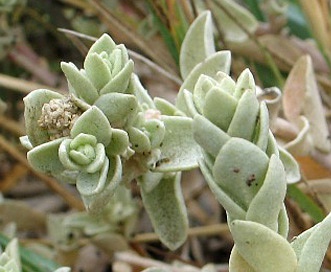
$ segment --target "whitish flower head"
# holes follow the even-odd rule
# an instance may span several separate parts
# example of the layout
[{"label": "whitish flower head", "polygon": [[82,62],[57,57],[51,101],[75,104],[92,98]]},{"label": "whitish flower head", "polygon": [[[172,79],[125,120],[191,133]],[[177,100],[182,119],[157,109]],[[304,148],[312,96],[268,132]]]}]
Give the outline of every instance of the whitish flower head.
[{"label": "whitish flower head", "polygon": [[41,115],[38,121],[40,126],[48,131],[50,139],[51,140],[67,136],[69,136],[71,128],[77,119],[82,113],[81,109],[78,108],[72,100],[70,96],[66,97],[57,99],[53,99],[46,103],[42,106]]}]

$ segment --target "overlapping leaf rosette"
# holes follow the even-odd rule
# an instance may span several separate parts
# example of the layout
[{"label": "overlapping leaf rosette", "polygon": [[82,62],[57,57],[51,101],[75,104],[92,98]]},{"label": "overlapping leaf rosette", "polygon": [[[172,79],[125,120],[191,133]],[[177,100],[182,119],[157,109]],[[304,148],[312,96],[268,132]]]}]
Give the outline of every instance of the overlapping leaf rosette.
[{"label": "overlapping leaf rosette", "polygon": [[[201,146],[204,156],[200,163],[200,168],[216,198],[220,202],[227,212],[228,222],[235,244],[230,259],[230,271],[319,271],[324,254],[331,237],[330,231],[323,233],[322,229],[330,225],[330,216],[311,230],[302,234],[291,245],[286,239],[288,231],[288,219],[284,205],[287,183],[292,183],[301,179],[297,163],[289,153],[278,146],[273,134],[270,132],[268,110],[264,101],[260,102],[256,95],[256,88],[253,76],[248,69],[244,70],[235,82],[228,74],[230,67],[230,54],[226,52],[214,52],[212,42],[207,37],[211,35],[211,20],[209,12],[205,12],[198,17],[189,30],[182,45],[181,53],[191,57],[181,59],[181,71],[185,80],[178,95],[177,107],[194,119],[193,130],[195,140]],[[200,51],[192,47],[197,39],[205,42]],[[317,245],[317,240],[324,243]],[[315,256],[308,258],[309,253]],[[200,55],[201,59],[195,57]]]},{"label": "overlapping leaf rosette", "polygon": [[187,223],[187,216],[180,185],[180,171],[197,166],[198,147],[191,148],[194,143],[192,132],[192,119],[177,115],[175,107],[168,103],[162,102],[154,103],[133,72],[133,61],[129,59],[128,53],[123,45],[116,45],[108,35],[104,35],[91,46],[84,62],[84,68],[79,70],[73,63],[62,63],[61,66],[67,78],[69,86],[69,95],[63,95],[53,91],[42,89],[33,91],[24,98],[25,110],[26,136],[21,139],[22,143],[30,149],[26,157],[34,169],[54,176],[65,181],[75,184],[88,211],[100,212],[110,200],[120,183],[126,184],[134,179],[138,180],[142,190],[143,200],[152,222],[162,241],[171,248],[177,248],[186,239]]}]

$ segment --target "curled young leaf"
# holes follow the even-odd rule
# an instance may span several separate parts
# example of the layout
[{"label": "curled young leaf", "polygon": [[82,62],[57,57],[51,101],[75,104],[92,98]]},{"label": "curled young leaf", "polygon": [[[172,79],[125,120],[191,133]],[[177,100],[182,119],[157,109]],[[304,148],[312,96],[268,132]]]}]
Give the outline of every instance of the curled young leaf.
[{"label": "curled young leaf", "polygon": [[325,115],[315,76],[313,67],[311,57],[307,56],[302,56],[296,63],[291,71],[284,87],[284,95],[283,104],[285,117],[290,121],[296,124],[301,115],[304,115],[310,123],[309,133],[313,142],[313,147],[323,152],[329,152],[331,148],[331,144],[328,137],[329,133],[328,127],[326,122]]}]

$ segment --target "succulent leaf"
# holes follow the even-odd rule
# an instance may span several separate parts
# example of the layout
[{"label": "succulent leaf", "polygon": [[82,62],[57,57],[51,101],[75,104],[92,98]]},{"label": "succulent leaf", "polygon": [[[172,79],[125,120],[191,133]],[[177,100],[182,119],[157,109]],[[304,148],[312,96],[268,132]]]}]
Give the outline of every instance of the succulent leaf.
[{"label": "succulent leaf", "polygon": [[176,249],[183,244],[187,236],[188,222],[186,209],[180,186],[180,173],[168,176],[165,176],[152,191],[146,192],[143,186],[141,188],[142,198],[146,209],[152,222],[155,231],[159,236],[161,240],[166,246],[172,250]]},{"label": "succulent leaf", "polygon": [[210,11],[206,11],[201,13],[192,24],[186,34],[181,46],[180,59],[180,70],[182,78],[185,79],[195,66],[203,61],[212,54],[215,53],[215,48],[213,40],[213,33],[212,18]]},{"label": "succulent leaf", "polygon": [[96,137],[98,143],[102,143],[105,147],[110,143],[112,130],[109,122],[107,118],[100,109],[95,106],[93,106],[83,113],[77,120],[74,124],[71,130],[70,134],[73,139],[81,133],[92,135]]},{"label": "succulent leaf", "polygon": [[31,166],[37,171],[42,172],[48,174],[58,174],[64,171],[65,169],[63,165],[59,159],[58,152],[59,147],[66,138],[60,138],[37,146],[30,150],[27,154],[27,158]]},{"label": "succulent leaf", "polygon": [[25,107],[24,117],[25,119],[26,132],[28,136],[29,141],[31,142],[32,146],[36,146],[49,141],[49,135],[47,131],[41,127],[38,121],[42,113],[42,109],[43,105],[53,99],[60,99],[64,97],[60,94],[49,90],[43,89],[39,89],[30,93],[23,99]]},{"label": "succulent leaf", "polygon": [[65,75],[71,87],[70,90],[72,90],[74,94],[75,95],[79,98],[85,101],[89,104],[93,104],[95,100],[96,100],[98,96],[98,92],[96,88],[97,87],[94,87],[92,83],[82,71],[79,71],[76,66],[72,63],[69,63],[61,62],[61,68]]},{"label": "succulent leaf", "polygon": [[331,215],[329,214],[322,222],[316,225],[312,228],[301,234],[295,239],[292,245],[297,255],[298,261],[298,265],[297,272],[319,272],[327,249],[331,238],[331,234],[330,230],[331,226]]},{"label": "succulent leaf", "polygon": [[101,96],[95,101],[94,105],[100,109],[108,119],[110,124],[114,127],[124,127],[128,121],[132,118],[137,114],[138,106],[137,100],[134,95],[118,93],[109,93]]},{"label": "succulent leaf", "polygon": [[284,168],[280,160],[277,156],[273,155],[270,160],[267,172],[261,187],[250,204],[247,211],[246,220],[252,221],[260,223],[268,227],[278,233],[278,220],[280,212],[283,206],[283,202],[286,194],[286,178]]},{"label": "succulent leaf", "polygon": [[265,271],[276,272],[282,271],[287,272],[295,272],[297,268],[297,259],[294,251],[286,239],[267,227],[261,224],[251,221],[235,220],[230,223],[230,227],[236,246],[236,248],[245,261],[257,272],[261,272]]},{"label": "succulent leaf", "polygon": [[163,121],[166,129],[163,141],[160,147],[162,156],[161,160],[158,162],[156,167],[153,171],[162,172],[172,172],[191,169],[198,167],[198,161],[201,157],[201,153],[200,148],[196,143],[193,137],[193,123],[192,119],[186,117],[174,116],[162,116],[161,120]]}]

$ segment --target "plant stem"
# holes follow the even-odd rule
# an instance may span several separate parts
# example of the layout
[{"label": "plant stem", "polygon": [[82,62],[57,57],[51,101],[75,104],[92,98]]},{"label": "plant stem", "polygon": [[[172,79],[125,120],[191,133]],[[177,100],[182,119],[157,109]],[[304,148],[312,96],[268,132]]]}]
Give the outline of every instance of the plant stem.
[{"label": "plant stem", "polygon": [[27,94],[31,91],[37,89],[51,89],[55,91],[61,92],[60,90],[56,90],[55,88],[44,85],[21,79],[3,74],[0,74],[0,86],[25,94]]},{"label": "plant stem", "polygon": [[[227,224],[215,224],[213,225],[204,226],[192,228],[191,227],[188,231],[188,236],[207,236],[216,235],[229,232],[229,229]],[[131,242],[140,243],[158,241],[159,239],[158,235],[155,233],[142,233],[134,236],[130,241]]]}]

